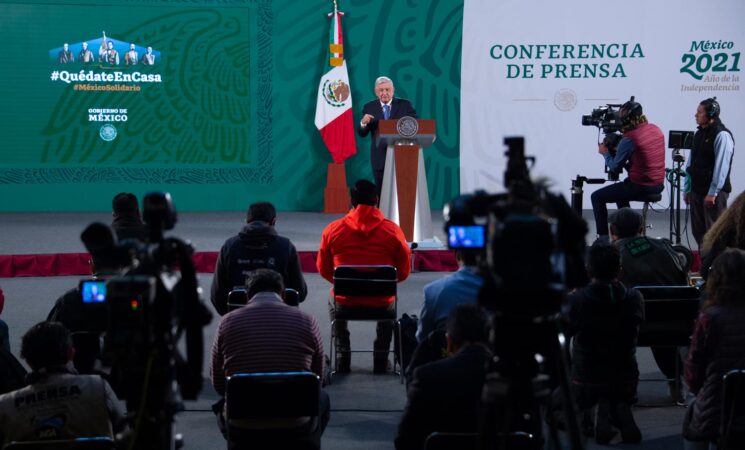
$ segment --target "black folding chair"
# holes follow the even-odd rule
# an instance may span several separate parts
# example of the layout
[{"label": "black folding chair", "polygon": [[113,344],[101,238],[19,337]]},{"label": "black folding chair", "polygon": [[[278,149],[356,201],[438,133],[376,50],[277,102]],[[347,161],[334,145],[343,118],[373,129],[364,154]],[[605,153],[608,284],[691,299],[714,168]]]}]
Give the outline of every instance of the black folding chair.
[{"label": "black folding chair", "polygon": [[318,376],[309,372],[278,372],[270,373],[235,374],[227,378],[225,401],[225,422],[229,449],[246,448],[269,448],[320,449],[321,425],[319,414],[320,380]]},{"label": "black folding chair", "polygon": [[[384,265],[343,265],[335,268],[334,273],[334,318],[331,322],[330,355],[331,367],[335,368],[336,362],[335,341],[336,336],[334,324],[337,320],[356,321],[390,321],[395,328],[397,324],[397,272],[395,267]],[[340,308],[335,296],[366,297],[386,296],[394,297],[394,303],[389,307],[377,307],[344,305]],[[394,356],[394,372],[400,376],[403,384],[403,374],[395,369],[401,363]],[[351,353],[375,353],[375,350],[350,350]],[[401,344],[399,331],[399,349]],[[331,381],[331,376],[329,376],[329,384]],[[331,374],[335,373],[332,369]]]},{"label": "black folding chair", "polygon": [[737,369],[729,372],[724,376],[723,391],[723,399],[721,421],[719,450],[737,450],[745,448],[745,369]]},{"label": "black folding chair", "polygon": [[[680,377],[681,371],[678,347],[689,347],[694,325],[700,309],[700,292],[698,288],[687,286],[636,286],[644,298],[645,314],[645,322],[640,329],[637,346],[642,347],[672,347],[676,349],[675,369],[676,373],[675,381],[676,387],[680,391]],[[667,379],[643,379],[642,381],[674,381]]]},{"label": "black folding chair", "polygon": [[110,437],[83,437],[75,439],[57,440],[23,441],[15,441],[8,444],[2,449],[7,450],[108,450],[116,448],[114,442]]},{"label": "black folding chair", "polygon": [[[228,293],[228,312],[229,312],[247,305],[249,301],[247,289],[243,286],[236,286]],[[288,305],[297,307],[299,304],[299,294],[297,290],[290,288],[286,288],[284,291],[284,302]]]}]

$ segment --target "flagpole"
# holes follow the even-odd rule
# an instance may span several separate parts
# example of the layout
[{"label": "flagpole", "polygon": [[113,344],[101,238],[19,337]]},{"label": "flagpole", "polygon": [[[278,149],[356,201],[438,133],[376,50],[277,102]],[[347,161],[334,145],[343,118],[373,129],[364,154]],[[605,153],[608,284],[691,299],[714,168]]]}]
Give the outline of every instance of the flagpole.
[{"label": "flagpole", "polygon": [[[350,204],[350,196],[346,178],[345,162],[336,163],[332,161],[327,166],[327,170],[326,185],[324,191],[324,213],[345,213],[349,210]],[[339,54],[332,50],[338,50],[332,47],[338,40],[338,34],[335,33],[331,38],[328,49],[328,54],[329,58],[327,62],[331,67],[336,65],[335,61],[337,53],[342,60],[339,64],[343,64],[343,48]],[[339,15],[342,14],[338,9],[338,4],[337,0],[332,0],[333,6],[333,12],[327,15],[331,19],[335,21],[339,20]],[[338,32],[336,25],[339,23],[335,22],[332,24],[334,32]]]}]

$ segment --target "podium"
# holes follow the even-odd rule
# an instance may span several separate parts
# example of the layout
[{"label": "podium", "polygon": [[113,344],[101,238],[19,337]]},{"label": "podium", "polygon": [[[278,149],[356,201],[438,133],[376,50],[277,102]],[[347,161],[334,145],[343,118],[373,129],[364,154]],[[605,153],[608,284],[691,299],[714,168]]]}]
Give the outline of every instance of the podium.
[{"label": "podium", "polygon": [[397,223],[402,229],[407,241],[420,243],[434,240],[428,191],[423,155],[423,148],[431,145],[435,140],[435,120],[420,120],[410,117],[404,117],[397,120],[381,120],[378,125],[376,135],[376,143],[387,145],[382,191],[379,206],[385,217]]}]

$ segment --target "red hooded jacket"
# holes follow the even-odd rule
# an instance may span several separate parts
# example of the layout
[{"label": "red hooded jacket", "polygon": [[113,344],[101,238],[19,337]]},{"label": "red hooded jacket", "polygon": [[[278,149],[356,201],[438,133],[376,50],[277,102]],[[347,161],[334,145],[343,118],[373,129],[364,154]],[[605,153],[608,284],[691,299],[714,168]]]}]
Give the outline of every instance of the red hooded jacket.
[{"label": "red hooded jacket", "polygon": [[[329,224],[322,233],[320,248],[317,257],[317,269],[324,278],[333,283],[333,272],[335,267],[341,265],[391,265],[397,268],[398,282],[405,280],[410,272],[410,250],[402,230],[397,224],[385,218],[377,207],[366,205],[358,205],[345,216]],[[383,307],[393,302],[393,297],[363,297],[355,298],[338,296],[337,303],[344,305]]]}]

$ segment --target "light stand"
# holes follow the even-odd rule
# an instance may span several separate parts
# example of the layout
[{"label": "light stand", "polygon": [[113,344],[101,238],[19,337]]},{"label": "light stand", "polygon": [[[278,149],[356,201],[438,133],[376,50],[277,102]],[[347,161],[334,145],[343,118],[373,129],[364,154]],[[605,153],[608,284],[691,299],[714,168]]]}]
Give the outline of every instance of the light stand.
[{"label": "light stand", "polygon": [[674,168],[670,169],[666,169],[667,179],[670,184],[670,241],[676,244],[681,244],[681,219],[680,215],[681,209],[681,177],[685,177],[687,173],[681,168],[686,159],[682,154],[679,148],[673,148],[672,157]]}]

